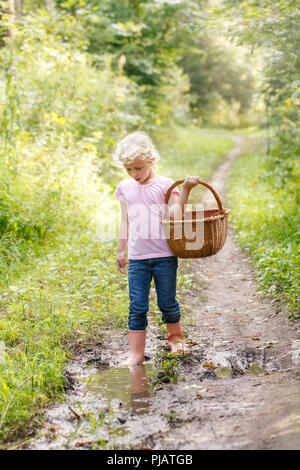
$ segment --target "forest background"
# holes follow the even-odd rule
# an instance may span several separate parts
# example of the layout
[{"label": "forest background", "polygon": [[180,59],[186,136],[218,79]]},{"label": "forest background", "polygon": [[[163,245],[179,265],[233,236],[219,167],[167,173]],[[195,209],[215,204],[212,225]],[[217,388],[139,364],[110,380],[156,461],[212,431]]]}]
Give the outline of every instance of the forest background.
[{"label": "forest background", "polygon": [[0,434],[4,439],[18,433],[34,414],[37,407],[62,390],[67,347],[79,335],[110,321],[119,326],[126,325],[126,284],[115,271],[116,224],[117,204],[112,194],[125,173],[112,161],[111,155],[118,139],[139,128],[150,134],[163,157],[161,164],[165,175],[178,179],[187,171],[207,179],[231,145],[230,132],[253,138],[232,170],[229,195],[232,221],[239,243],[251,259],[261,291],[277,301],[279,311],[284,304],[290,317],[299,316],[299,248],[300,58],[299,9],[295,0],[204,1],[190,0],[44,0],[0,1],[1,26],[0,69],[0,279],[1,401]]}]

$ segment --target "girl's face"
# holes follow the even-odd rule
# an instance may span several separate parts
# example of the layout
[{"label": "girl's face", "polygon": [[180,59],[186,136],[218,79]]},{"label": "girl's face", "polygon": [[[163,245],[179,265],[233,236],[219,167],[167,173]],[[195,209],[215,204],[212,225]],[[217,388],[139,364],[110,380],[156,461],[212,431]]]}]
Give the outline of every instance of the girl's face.
[{"label": "girl's face", "polygon": [[124,166],[126,170],[130,177],[134,178],[135,180],[141,184],[146,183],[153,175],[153,171],[154,159],[148,160],[146,161],[138,159],[136,159],[129,163],[125,163]]}]

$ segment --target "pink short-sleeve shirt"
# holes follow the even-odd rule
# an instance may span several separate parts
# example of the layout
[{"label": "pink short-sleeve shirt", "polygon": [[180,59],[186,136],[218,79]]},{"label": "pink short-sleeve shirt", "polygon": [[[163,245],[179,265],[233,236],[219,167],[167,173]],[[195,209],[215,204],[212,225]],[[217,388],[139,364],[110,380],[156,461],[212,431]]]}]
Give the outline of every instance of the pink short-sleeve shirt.
[{"label": "pink short-sleeve shirt", "polygon": [[[114,194],[119,200],[126,203],[129,226],[128,249],[128,258],[133,260],[154,258],[161,257],[174,256],[166,241],[161,223],[165,209],[165,197],[168,189],[175,182],[170,178],[162,176],[157,176],[153,183],[143,185],[139,183],[132,178],[122,181],[118,186]],[[179,195],[180,193],[176,186],[171,192]]]}]

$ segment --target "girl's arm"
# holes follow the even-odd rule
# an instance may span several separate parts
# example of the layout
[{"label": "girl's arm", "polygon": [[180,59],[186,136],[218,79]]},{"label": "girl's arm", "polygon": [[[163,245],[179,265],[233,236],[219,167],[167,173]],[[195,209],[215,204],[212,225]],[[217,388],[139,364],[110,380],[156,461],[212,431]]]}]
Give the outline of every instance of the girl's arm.
[{"label": "girl's arm", "polygon": [[127,245],[128,239],[128,217],[127,212],[126,203],[120,201],[121,209],[121,219],[119,231],[119,239],[117,247],[117,251],[116,262],[117,268],[123,275],[125,272],[123,269],[128,262],[125,257],[125,250]]},{"label": "girl's arm", "polygon": [[198,184],[200,180],[198,176],[187,176],[184,181],[182,189],[179,196],[175,194],[171,194],[168,205],[169,205],[169,215],[171,219],[181,219],[184,211],[184,207],[188,202],[189,194],[191,189]]}]

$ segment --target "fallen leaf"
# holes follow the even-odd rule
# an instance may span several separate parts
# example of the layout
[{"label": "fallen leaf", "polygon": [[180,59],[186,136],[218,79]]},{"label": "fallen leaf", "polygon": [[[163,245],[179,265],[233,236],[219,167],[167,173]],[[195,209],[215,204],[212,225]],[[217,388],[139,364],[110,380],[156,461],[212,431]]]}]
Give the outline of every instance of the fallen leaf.
[{"label": "fallen leaf", "polygon": [[252,337],[252,340],[256,340],[254,341],[259,340],[261,339],[258,337]]},{"label": "fallen leaf", "polygon": [[55,432],[59,431],[61,428],[62,427],[51,425],[49,428],[50,431]]},{"label": "fallen leaf", "polygon": [[197,399],[203,399],[203,396],[201,394],[197,393],[196,396]]},{"label": "fallen leaf", "polygon": [[269,348],[271,348],[273,346],[271,343],[269,345],[268,343],[265,347],[264,345],[264,349]]},{"label": "fallen leaf", "polygon": [[213,365],[215,364],[209,363],[205,363],[204,362],[203,367],[208,367],[215,368],[218,366]]},{"label": "fallen leaf", "polygon": [[257,376],[265,374],[267,374],[269,373],[265,370],[261,368],[259,364],[255,363],[256,364],[251,365],[249,369],[249,372]]},{"label": "fallen leaf", "polygon": [[216,375],[221,378],[225,378],[231,376],[231,368],[225,366],[221,368],[216,371]]},{"label": "fallen leaf", "polygon": [[94,443],[94,442],[90,440],[88,441],[79,441],[74,444],[76,446],[74,447],[89,446]]}]

